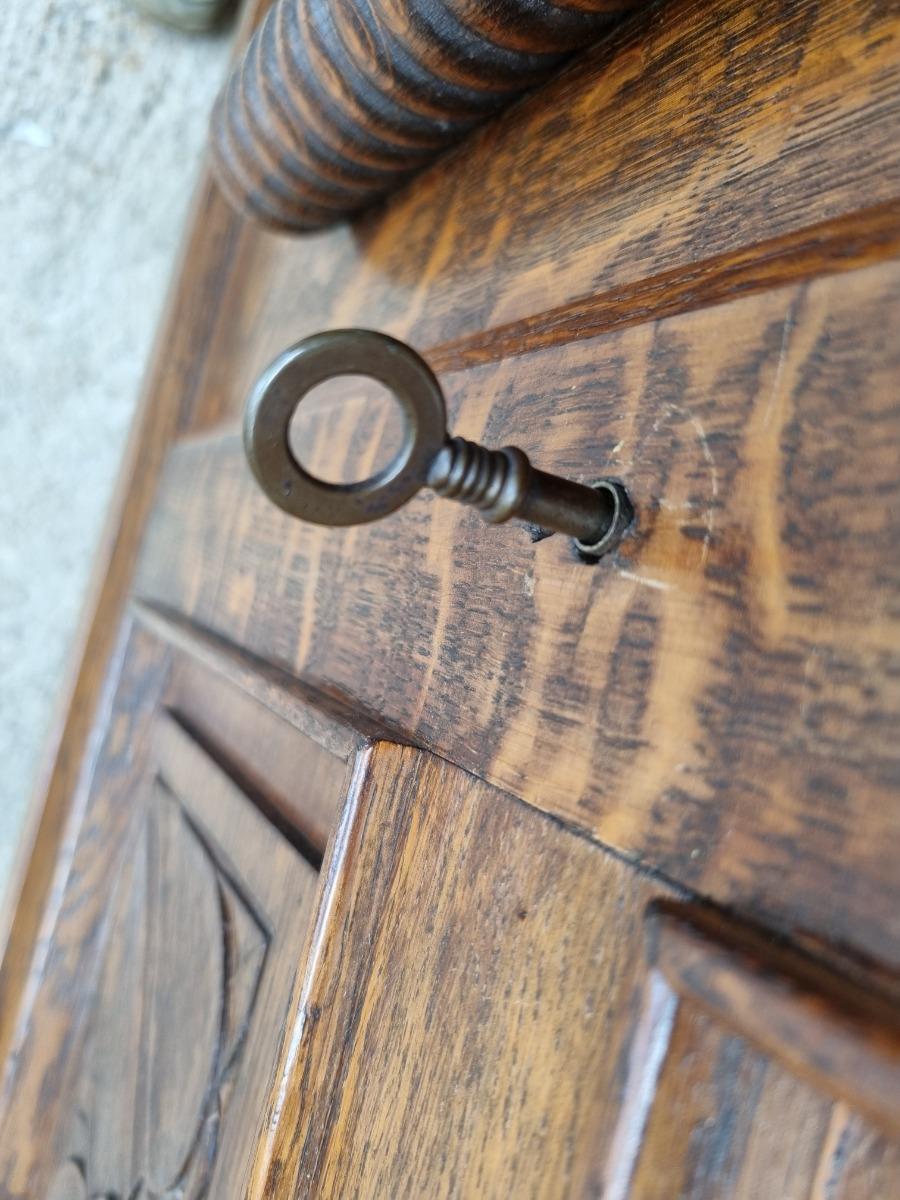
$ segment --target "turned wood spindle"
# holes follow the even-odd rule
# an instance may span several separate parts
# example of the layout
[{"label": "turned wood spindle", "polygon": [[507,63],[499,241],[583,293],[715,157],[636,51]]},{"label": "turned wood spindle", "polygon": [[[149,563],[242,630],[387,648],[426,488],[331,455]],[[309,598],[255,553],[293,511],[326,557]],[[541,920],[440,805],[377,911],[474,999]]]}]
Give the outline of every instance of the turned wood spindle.
[{"label": "turned wood spindle", "polygon": [[632,0],[459,0],[275,0],[220,94],[213,114],[211,135],[214,167],[223,189],[236,205],[267,225],[290,230],[309,230],[326,226],[376,201],[483,120],[551,73],[570,52],[595,40],[613,18],[637,4]]}]

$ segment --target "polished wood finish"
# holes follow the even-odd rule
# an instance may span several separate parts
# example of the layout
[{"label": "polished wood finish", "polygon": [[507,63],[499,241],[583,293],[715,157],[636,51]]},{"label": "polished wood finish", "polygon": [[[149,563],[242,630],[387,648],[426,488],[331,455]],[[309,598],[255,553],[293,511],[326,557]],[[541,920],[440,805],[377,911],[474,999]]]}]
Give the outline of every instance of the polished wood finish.
[{"label": "polished wood finish", "polygon": [[233,71],[214,110],[211,139],[217,178],[231,199],[254,218],[277,228],[305,230],[326,226],[384,196],[479,123],[551,73],[571,50],[588,45],[636,0],[585,0],[573,6],[549,0],[536,4],[521,0],[449,0],[372,0],[364,5],[347,0],[275,0]]},{"label": "polished wood finish", "polygon": [[708,909],[658,904],[651,913],[652,961],[676,992],[688,998],[827,1093],[865,1111],[872,1121],[895,1137],[900,1136],[900,1013],[896,994],[879,994],[868,979],[865,986],[791,948],[779,944],[760,930],[743,927]]},{"label": "polished wood finish", "polygon": [[771,1059],[696,1008],[685,1006],[664,1007],[672,1000],[663,993],[657,997],[658,1008],[668,1019],[661,1035],[666,1045],[661,1064],[652,1079],[653,1096],[637,1129],[628,1127],[635,1152],[612,1177],[604,1196],[619,1200],[671,1200],[672,1195],[702,1200],[758,1200],[771,1197],[787,1200],[839,1197],[843,1200],[889,1200],[900,1185],[900,1144],[888,1140],[843,1102],[833,1103],[787,1071],[777,1059]]},{"label": "polished wood finish", "polygon": [[[889,331],[900,308],[900,268],[890,264],[777,291],[442,377],[456,430],[540,453],[542,466],[572,477],[610,474],[625,481],[638,511],[636,532],[610,560],[586,567],[560,536],[533,544],[522,529],[484,527],[477,515],[421,496],[388,520],[343,533],[294,521],[271,506],[249,477],[237,436],[194,441],[174,451],[148,535],[138,590],[364,711],[374,710],[408,737],[684,883],[787,929],[802,927],[900,965],[900,897],[894,851],[900,831],[894,797],[900,762],[888,732],[900,723],[897,644],[900,483],[895,465],[900,419],[895,403],[900,347]],[[380,433],[355,406],[299,417],[306,440],[343,446],[348,477],[366,475]],[[193,529],[203,526],[205,556],[216,565],[216,591],[197,591]],[[262,558],[275,566],[250,593],[238,587]],[[418,652],[404,655],[395,646],[399,626]]]},{"label": "polished wood finish", "polygon": [[[127,504],[83,673],[2,976],[4,1055],[0,1196],[84,1195],[76,1111],[94,1114],[90,1187],[128,1187],[124,1164],[177,1158],[198,1078],[211,1079],[208,1005],[198,1014],[182,986],[191,946],[200,997],[221,974],[213,934],[150,953],[140,929],[167,927],[209,874],[155,781],[186,771],[176,793],[203,829],[248,821],[257,832],[230,843],[229,880],[251,880],[279,846],[308,917],[277,958],[285,1006],[239,1059],[258,1100],[227,1103],[214,1167],[250,1197],[378,1194],[370,1179],[415,1195],[551,1195],[889,1198],[900,1193],[894,1074],[900,938],[895,874],[898,693],[898,409],[900,19],[890,4],[679,0],[640,16],[358,222],[292,241],[238,220],[207,186],[168,337],[148,390],[147,463]],[[408,337],[440,371],[459,432],[497,444],[518,441],[549,469],[587,479],[608,470],[626,480],[638,503],[638,527],[615,559],[588,568],[558,536],[539,543],[423,497],[377,527],[325,534],[288,520],[255,492],[238,446],[236,421],[250,382],[278,351],[314,329],[358,322]],[[131,979],[142,961],[160,984],[125,990],[157,1029],[160,996],[196,1035],[177,1063],[168,1045],[140,1084],[125,1054],[119,1108],[109,1108],[110,978]],[[353,479],[383,451],[383,419],[350,384],[342,407],[309,406],[304,432]],[[150,811],[177,884],[163,903],[129,843]],[[147,1093],[180,1119],[133,1147]],[[243,920],[238,942],[252,975],[260,944]],[[236,1012],[248,987],[230,975]]]},{"label": "polished wood finish", "polygon": [[661,888],[467,774],[416,749],[378,744],[349,803],[334,843],[307,975],[296,993],[264,1125],[270,1132],[260,1145],[254,1170],[257,1195],[272,1196],[419,1195],[428,1197],[590,1194],[589,1177],[605,1160],[617,1115],[617,1074],[631,1034],[630,1001],[644,971],[640,931],[642,907]]},{"label": "polished wood finish", "polygon": [[[465,148],[429,169],[377,214],[300,240],[246,231],[231,286],[221,287],[218,317],[192,419],[195,430],[239,415],[256,376],[288,345],[323,328],[363,325],[407,339],[441,371],[469,364],[470,350],[479,362],[517,354],[532,335],[555,345],[614,328],[738,298],[744,294],[883,261],[895,254],[899,228],[900,176],[895,133],[900,118],[899,35],[894,14],[872,0],[844,4],[766,0],[748,13],[745,0],[725,0],[713,7],[694,0],[671,0],[664,15],[638,13],[626,27],[465,142]],[[497,330],[496,356],[488,349]]]},{"label": "polished wood finish", "polygon": [[727,251],[558,307],[437,346],[429,357],[436,370],[455,371],[496,361],[515,354],[542,349],[687,312],[696,311],[754,293],[810,280],[820,275],[854,270],[900,253],[900,202],[892,201],[772,238],[765,238],[738,251]]},{"label": "polished wood finish", "polygon": [[[174,1183],[182,1194],[262,1197],[402,1194],[489,1197],[569,1195],[666,1197],[675,1179],[682,1195],[806,1196],[824,1179],[844,1198],[888,1196],[900,1182],[900,1151],[860,1115],[885,1116],[881,1047],[897,1017],[840,976],[721,914],[679,900],[673,889],[458,768],[421,750],[345,732],[348,760],[321,745],[322,714],[309,694],[294,707],[290,726],[230,682],[228,649],[203,661],[144,626],[129,637],[110,727],[44,976],[19,1053],[9,1066],[0,1167],[4,1198],[156,1195]],[[271,824],[263,797],[279,790],[290,759],[302,770],[313,746],[333,765],[292,788],[298,829],[328,794],[336,817],[321,875]],[[233,716],[255,711],[257,781],[249,793],[234,773]],[[871,1030],[861,1065],[843,1051],[848,1015]],[[206,713],[214,731],[199,743],[185,728],[183,714],[193,703]],[[771,1028],[759,1024],[760,1003],[768,998]],[[793,1028],[813,1037],[797,1046],[785,1033]]]},{"label": "polished wood finish", "polygon": [[[896,995],[884,992],[851,961],[826,966],[761,929],[751,927],[707,906],[661,899],[648,910],[648,961],[642,1014],[645,1036],[642,1106],[626,1094],[619,1147],[630,1146],[631,1154],[618,1160],[604,1196],[667,1200],[669,1196],[806,1199],[819,1196],[863,1200],[893,1196],[900,1184],[900,1163],[895,1094],[897,1014]],[[631,1066],[642,1037],[635,1034]]]},{"label": "polished wood finish", "polygon": [[[257,791],[247,792],[231,772],[235,749],[226,725],[198,744],[177,717],[204,686],[196,665],[138,628],[128,640],[110,722],[37,993],[6,1067],[4,1106],[0,1111],[0,1193],[5,1197],[36,1197],[80,1174],[85,1194],[127,1198],[179,1189],[187,1196],[242,1194],[256,1134],[255,1118],[269,1089],[276,1050],[271,1033],[281,1027],[317,890],[317,865],[266,818],[277,794],[286,751],[283,731],[272,734],[272,714],[255,724]],[[295,803],[314,816],[330,798],[336,812],[346,787],[346,763],[294,728]],[[330,768],[305,776],[312,746],[328,757]]]}]

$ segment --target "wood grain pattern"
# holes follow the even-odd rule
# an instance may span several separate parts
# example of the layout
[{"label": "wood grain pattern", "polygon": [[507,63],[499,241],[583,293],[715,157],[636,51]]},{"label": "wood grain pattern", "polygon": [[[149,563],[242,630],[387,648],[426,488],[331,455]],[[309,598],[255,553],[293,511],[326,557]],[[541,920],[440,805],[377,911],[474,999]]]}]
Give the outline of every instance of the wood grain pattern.
[{"label": "wood grain pattern", "polygon": [[343,802],[349,764],[257,700],[185,656],[177,658],[166,696],[167,709],[194,741],[207,749],[280,831],[317,868]]},{"label": "wood grain pattern", "polygon": [[853,983],[843,975],[776,943],[770,938],[705,910],[661,905],[652,913],[653,961],[675,991],[695,1003],[822,1091],[864,1113],[872,1122],[897,1138],[900,1134],[900,1020],[896,998]]},{"label": "wood grain pattern", "polygon": [[[198,215],[187,272],[149,389],[147,462],[122,525],[53,790],[30,879],[55,882],[50,909],[25,903],[0,1016],[12,1039],[0,1146],[0,1195],[46,1195],[37,1173],[52,1166],[56,1196],[90,1195],[65,1118],[86,1033],[84,993],[141,955],[139,914],[126,900],[142,868],[121,854],[165,756],[170,789],[186,807],[208,800],[235,830],[229,878],[242,879],[268,858],[227,805],[229,796],[259,824],[258,790],[302,828],[303,798],[291,788],[291,725],[316,745],[311,781],[327,792],[309,827],[320,844],[349,763],[359,756],[348,808],[326,859],[308,955],[300,929],[291,940],[290,1006],[242,1060],[259,1064],[267,1102],[226,1103],[255,1124],[216,1144],[218,1168],[250,1195],[353,1194],[368,1167],[398,1194],[588,1194],[707,1195],[891,1198],[898,1193],[898,1147],[830,1088],[878,1115],[851,1069],[797,1078],[773,1041],[753,1041],[643,961],[640,911],[647,900],[682,889],[727,903],[822,957],[856,985],[894,996],[900,964],[897,881],[898,573],[897,385],[900,20],[893,4],[823,0],[676,0],[646,13],[424,173],[377,214],[298,242],[242,225],[208,192]],[[254,492],[233,436],[185,439],[168,462],[141,560],[137,633],[121,649],[87,759],[84,749],[157,467],[169,438],[234,418],[258,369],[304,332],[357,321],[408,336],[441,366],[456,428],[492,442],[520,441],[544,467],[586,478],[607,470],[627,480],[639,503],[639,527],[615,560],[587,569],[558,537],[537,544],[425,497],[379,527],[324,536],[283,518]],[[354,404],[310,413],[310,435],[343,447],[346,471],[358,473],[377,452],[383,429]],[[125,1101],[105,1126],[103,1170],[122,1179],[134,1108]],[[261,946],[232,904],[248,966],[228,990],[234,1012],[245,1010]],[[148,733],[166,703],[183,717],[156,745]],[[390,735],[440,752],[458,765],[377,740]],[[124,890],[112,898],[109,864],[118,853]],[[84,780],[67,826],[62,822],[78,771]],[[241,1153],[256,1142],[252,1188]],[[894,1025],[875,1018],[871,1046]],[[178,1133],[155,1121],[170,1153]]]},{"label": "wood grain pattern", "polygon": [[716,305],[741,296],[806,281],[821,275],[851,271],[900,254],[900,200],[882,204],[729,252],[687,264],[605,292],[437,346],[429,354],[429,361],[435,371],[457,371],[522,353],[584,339],[602,333]]},{"label": "wood grain pattern", "polygon": [[719,1024],[692,1008],[679,1006],[673,1019],[665,1058],[658,1075],[655,1092],[627,1181],[623,1178],[623,1190],[612,1190],[613,1200],[670,1200],[674,1196],[700,1200],[759,1200],[770,1197],[780,1200],[806,1200],[817,1195],[812,1185],[819,1171],[832,1113],[828,1098],[814,1091]]},{"label": "wood grain pattern", "polygon": [[[73,643],[71,675],[61,690],[58,714],[48,738],[44,765],[31,802],[17,862],[0,910],[0,1062],[7,1059],[43,924],[53,925],[54,880],[65,873],[84,809],[86,784],[95,763],[97,743],[102,739],[114,682],[121,664],[115,654],[124,644],[125,607],[139,544],[164,455],[177,432],[187,427],[202,389],[206,352],[220,313],[217,302],[234,265],[241,224],[205,170],[198,182],[174,276],[125,452],[96,562],[79,635]],[[237,43],[245,42],[268,0],[243,0]]]},{"label": "wood grain pattern", "polygon": [[207,1195],[228,1117],[233,1085],[244,1067],[243,1054],[272,947],[268,929],[229,878],[175,796],[159,781],[151,785],[144,817],[131,840],[107,919],[111,927],[98,989],[87,1018],[86,1044],[80,1055],[70,1099],[65,1165],[77,1164],[90,1194],[129,1200],[142,1185],[147,1194]]},{"label": "wood grain pattern", "polygon": [[870,979],[851,985],[859,966],[845,960],[834,970],[821,964],[763,930],[751,928],[708,907],[661,900],[649,909],[649,972],[645,984],[643,1009],[660,1029],[659,1013],[667,1014],[653,1076],[643,1089],[644,1107],[630,1106],[627,1092],[616,1146],[630,1146],[631,1154],[613,1158],[603,1195],[618,1200],[666,1200],[674,1194],[697,1200],[718,1197],[745,1200],[774,1196],[788,1200],[841,1197],[845,1200],[886,1200],[900,1188],[900,1144],[897,1140],[896,1104],[883,1085],[896,1057],[897,1008]]},{"label": "wood grain pattern", "polygon": [[769,287],[841,268],[841,236],[857,265],[885,258],[896,244],[898,223],[879,207],[896,205],[900,192],[896,131],[900,116],[900,33],[893,8],[873,0],[725,1],[712,7],[695,0],[673,0],[661,11],[638,12],[625,27],[420,176],[381,211],[353,224],[296,241],[256,231],[246,234],[236,278],[220,297],[222,320],[209,351],[207,373],[194,410],[195,428],[239,413],[256,375],[286,346],[317,329],[360,324],[404,337],[429,356],[450,342],[454,362],[466,353],[465,337],[483,354],[488,332],[512,326],[506,348],[517,354],[515,322],[526,322],[529,332],[564,318],[569,339],[583,317],[589,334],[638,311],[643,319],[739,295],[750,280]]},{"label": "wood grain pattern", "polygon": [[306,974],[294,995],[274,1091],[268,1102],[254,1174],[253,1195],[487,1197],[591,1195],[589,1177],[605,1159],[618,1109],[617,1096],[634,1017],[632,1001],[644,973],[639,933],[642,907],[649,897],[670,892],[445,762],[416,750],[379,743],[373,748],[335,839]]},{"label": "wood grain pattern", "polygon": [[41,944],[30,947],[28,976],[19,982],[20,1003],[6,1016],[11,1025],[10,1050],[4,1062],[3,1089],[0,1098],[0,1179],[5,1200],[42,1194],[38,1173],[62,1166],[65,1154],[48,1163],[48,1150],[68,1111],[67,1075],[85,1014],[84,999],[100,972],[106,932],[105,919],[110,901],[110,862],[123,862],[134,815],[127,799],[139,788],[148,757],[153,718],[169,670],[168,656],[159,654],[159,647],[138,633],[129,642],[119,666],[122,680],[111,699],[104,739],[74,844],[61,859],[51,908],[45,913]]},{"label": "wood grain pattern", "polygon": [[887,1139],[869,1126],[858,1116],[842,1106],[836,1106],[833,1112],[816,1182],[822,1194],[835,1200],[868,1200],[892,1197],[900,1186],[900,1144]]},{"label": "wood grain pattern", "polygon": [[[66,953],[71,975],[54,958],[40,983],[3,1115],[0,1193],[8,1200],[44,1193],[67,1200],[99,1194],[119,1200],[177,1189],[186,1197],[393,1194],[466,1197],[546,1196],[667,1197],[675,1183],[690,1198],[835,1195],[851,1200],[893,1195],[900,1180],[898,1146],[875,1133],[855,1109],[881,1114],[885,1060],[868,1052],[859,1063],[835,1054],[835,1035],[798,1042],[820,1057],[801,1073],[853,1101],[834,1103],[784,1068],[799,1065],[787,1029],[814,1035],[821,1019],[795,979],[818,991],[825,1016],[848,993],[865,1009],[870,1049],[896,1025],[896,1015],[818,968],[723,916],[670,900],[675,890],[456,767],[417,749],[380,742],[362,748],[315,899],[315,876],[225,774],[160,706],[196,689],[198,667],[139,629],[130,646],[114,711],[129,718],[113,724],[61,919],[53,934],[53,955]],[[105,838],[118,828],[121,869],[111,895]],[[648,900],[655,929],[648,970],[641,933]],[[271,715],[259,717],[261,769]],[[844,1070],[822,1072],[823,1046]],[[758,1029],[762,998],[774,1029]],[[118,822],[106,807],[118,795]],[[747,991],[749,945],[755,954]],[[125,769],[133,774],[124,805]]]},{"label": "wood grain pattern", "polygon": [[[175,723],[160,716],[154,729],[159,777],[184,809],[187,818],[231,885],[234,900],[224,919],[224,931],[233,942],[236,931],[239,899],[251,910],[270,941],[244,1025],[235,1017],[234,998],[252,982],[239,976],[253,969],[253,959],[235,959],[232,947],[231,1001],[224,1006],[225,1025],[219,1051],[223,1080],[231,1095],[219,1115],[215,1158],[209,1167],[208,1195],[241,1196],[247,1193],[249,1166],[258,1131],[258,1117],[272,1084],[278,1033],[283,1027],[317,897],[317,872],[280,836],[219,767]],[[184,1054],[183,1032],[175,1026],[167,1030],[173,1053]],[[335,782],[343,781],[343,771],[337,768]],[[240,1062],[234,1056],[240,1038]]]},{"label": "wood grain pattern", "polygon": [[574,6],[551,0],[448,0],[369,0],[365,5],[342,0],[276,0],[232,73],[214,110],[211,134],[214,167],[224,191],[251,216],[277,228],[308,230],[327,225],[385,195],[477,124],[551,73],[569,52],[596,39],[635,0],[585,0]]},{"label": "wood grain pattern", "polygon": [[254,699],[306,735],[328,752],[346,762],[365,741],[380,738],[395,740],[395,731],[377,716],[346,705],[339,698],[317,691],[315,687],[207,629],[200,628],[186,615],[160,605],[133,598],[128,609],[140,626],[171,647],[200,670],[216,677],[226,685],[226,690],[235,688]]},{"label": "wood grain pattern", "polygon": [[[84,665],[72,686],[38,794],[21,868],[4,913],[6,927],[17,913],[0,977],[0,1050],[7,1045],[19,980],[24,979],[86,748],[160,460],[176,429],[203,428],[240,411],[252,381],[271,358],[298,337],[327,325],[365,323],[408,337],[424,351],[457,339],[640,281],[702,258],[738,251],[819,222],[897,199],[900,189],[896,152],[898,31],[891,8],[866,0],[845,4],[767,0],[748,10],[744,0],[727,0],[713,9],[692,0],[667,4],[665,23],[640,15],[622,32],[467,143],[464,152],[432,168],[378,217],[296,243],[243,228],[207,182],[197,201],[180,277],[158,345],[101,560],[79,657]],[[722,79],[726,62],[731,101],[723,104]],[[261,4],[245,6],[248,27]],[[821,138],[816,121],[829,116]]]},{"label": "wood grain pattern", "polygon": [[[746,932],[738,922],[670,899],[654,902],[649,970],[639,960],[638,923],[647,898],[672,891],[449,765],[417,750],[378,743],[372,748],[332,847],[306,974],[298,984],[254,1171],[254,1196],[424,1195],[472,1198],[604,1196],[607,1200],[776,1196],[789,1200],[834,1194],[887,1199],[899,1184],[897,1143],[881,1138],[835,1090],[883,1116],[882,1065],[872,1053],[850,1066],[854,1087],[817,1067],[795,1076],[798,1053],[779,1036],[792,1020],[813,1055],[835,1049],[833,1038],[806,1022],[812,1000],[792,985],[798,954],[757,938],[758,976],[769,990],[742,1001],[747,969],[733,945],[747,946]],[[716,933],[717,954],[685,954],[683,931],[688,922]],[[896,1013],[869,1003],[866,1010],[872,1044],[896,1026]],[[747,1009],[778,994],[774,1036],[756,1038],[767,1008]],[[824,1009],[833,1002],[830,976],[814,975]]]},{"label": "wood grain pattern", "polygon": [[[532,545],[521,529],[493,529],[443,501],[420,497],[387,521],[341,534],[283,517],[255,490],[236,440],[196,441],[173,454],[148,537],[139,590],[363,711],[374,711],[412,739],[694,888],[749,909],[767,921],[849,944],[896,967],[900,963],[894,794],[900,769],[893,732],[900,718],[897,646],[900,485],[896,471],[898,346],[890,331],[900,309],[900,268],[887,264],[444,377],[454,429],[496,444],[521,444],[546,468],[584,479],[607,473],[624,479],[638,507],[637,535],[610,561],[585,568],[561,537]],[[341,411],[310,416],[306,434],[344,446],[350,475],[364,476],[380,431]],[[216,565],[216,595],[197,595],[195,565],[200,527],[204,556]]]},{"label": "wood grain pattern", "polygon": [[669,1200],[673,1195],[698,1200],[811,1200],[891,1200],[900,1186],[900,1144],[885,1138],[842,1103],[832,1103],[785,1070],[778,1060],[771,1060],[696,1009],[679,1008],[673,1020],[666,1056],[656,1080],[656,1091],[643,1127],[629,1176],[612,1175],[613,1188],[603,1194],[617,1200]]},{"label": "wood grain pattern", "polygon": [[[57,920],[49,931],[46,961],[33,982],[14,1057],[7,1062],[0,1122],[0,1196],[21,1200],[82,1184],[84,1195],[130,1200],[137,1195],[240,1195],[256,1136],[256,1117],[271,1083],[277,1041],[315,901],[318,873],[274,828],[227,774],[163,709],[167,695],[184,695],[183,662],[161,643],[138,629],[129,643],[120,686]],[[334,757],[331,779],[300,779],[293,788],[296,804],[307,786],[325,787],[340,799],[346,766]],[[267,739],[265,719],[258,726],[262,751]]]}]

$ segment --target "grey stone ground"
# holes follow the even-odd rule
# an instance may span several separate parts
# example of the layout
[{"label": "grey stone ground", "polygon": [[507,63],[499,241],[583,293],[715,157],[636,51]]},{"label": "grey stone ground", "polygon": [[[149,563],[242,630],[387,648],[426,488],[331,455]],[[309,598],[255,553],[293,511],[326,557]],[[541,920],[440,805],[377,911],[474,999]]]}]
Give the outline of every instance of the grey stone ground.
[{"label": "grey stone ground", "polygon": [[209,106],[227,65],[228,35],[190,37],[154,24],[117,0],[31,0],[0,5],[0,887],[3,891],[67,661],[95,551],[198,168]]}]

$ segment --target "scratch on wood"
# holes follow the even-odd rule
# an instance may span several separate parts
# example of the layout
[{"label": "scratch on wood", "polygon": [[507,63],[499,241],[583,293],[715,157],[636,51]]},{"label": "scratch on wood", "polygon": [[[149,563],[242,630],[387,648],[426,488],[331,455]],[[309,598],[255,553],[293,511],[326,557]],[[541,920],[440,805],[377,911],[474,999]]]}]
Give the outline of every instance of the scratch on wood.
[{"label": "scratch on wood", "polygon": [[784,321],[778,359],[762,422],[763,430],[768,429],[775,403],[778,396],[787,355],[790,336],[794,326],[793,313],[793,306],[790,306],[786,314]]},{"label": "scratch on wood", "polygon": [[631,1048],[624,1099],[610,1150],[603,1194],[608,1200],[623,1200],[628,1194],[643,1135],[656,1091],[658,1079],[668,1050],[678,1004],[677,997],[657,971],[653,970],[649,976],[640,1018]]},{"label": "scratch on wood", "polygon": [[623,578],[653,589],[663,591],[667,591],[671,590],[672,585],[663,581],[634,573],[623,568],[618,568],[619,575]]}]

